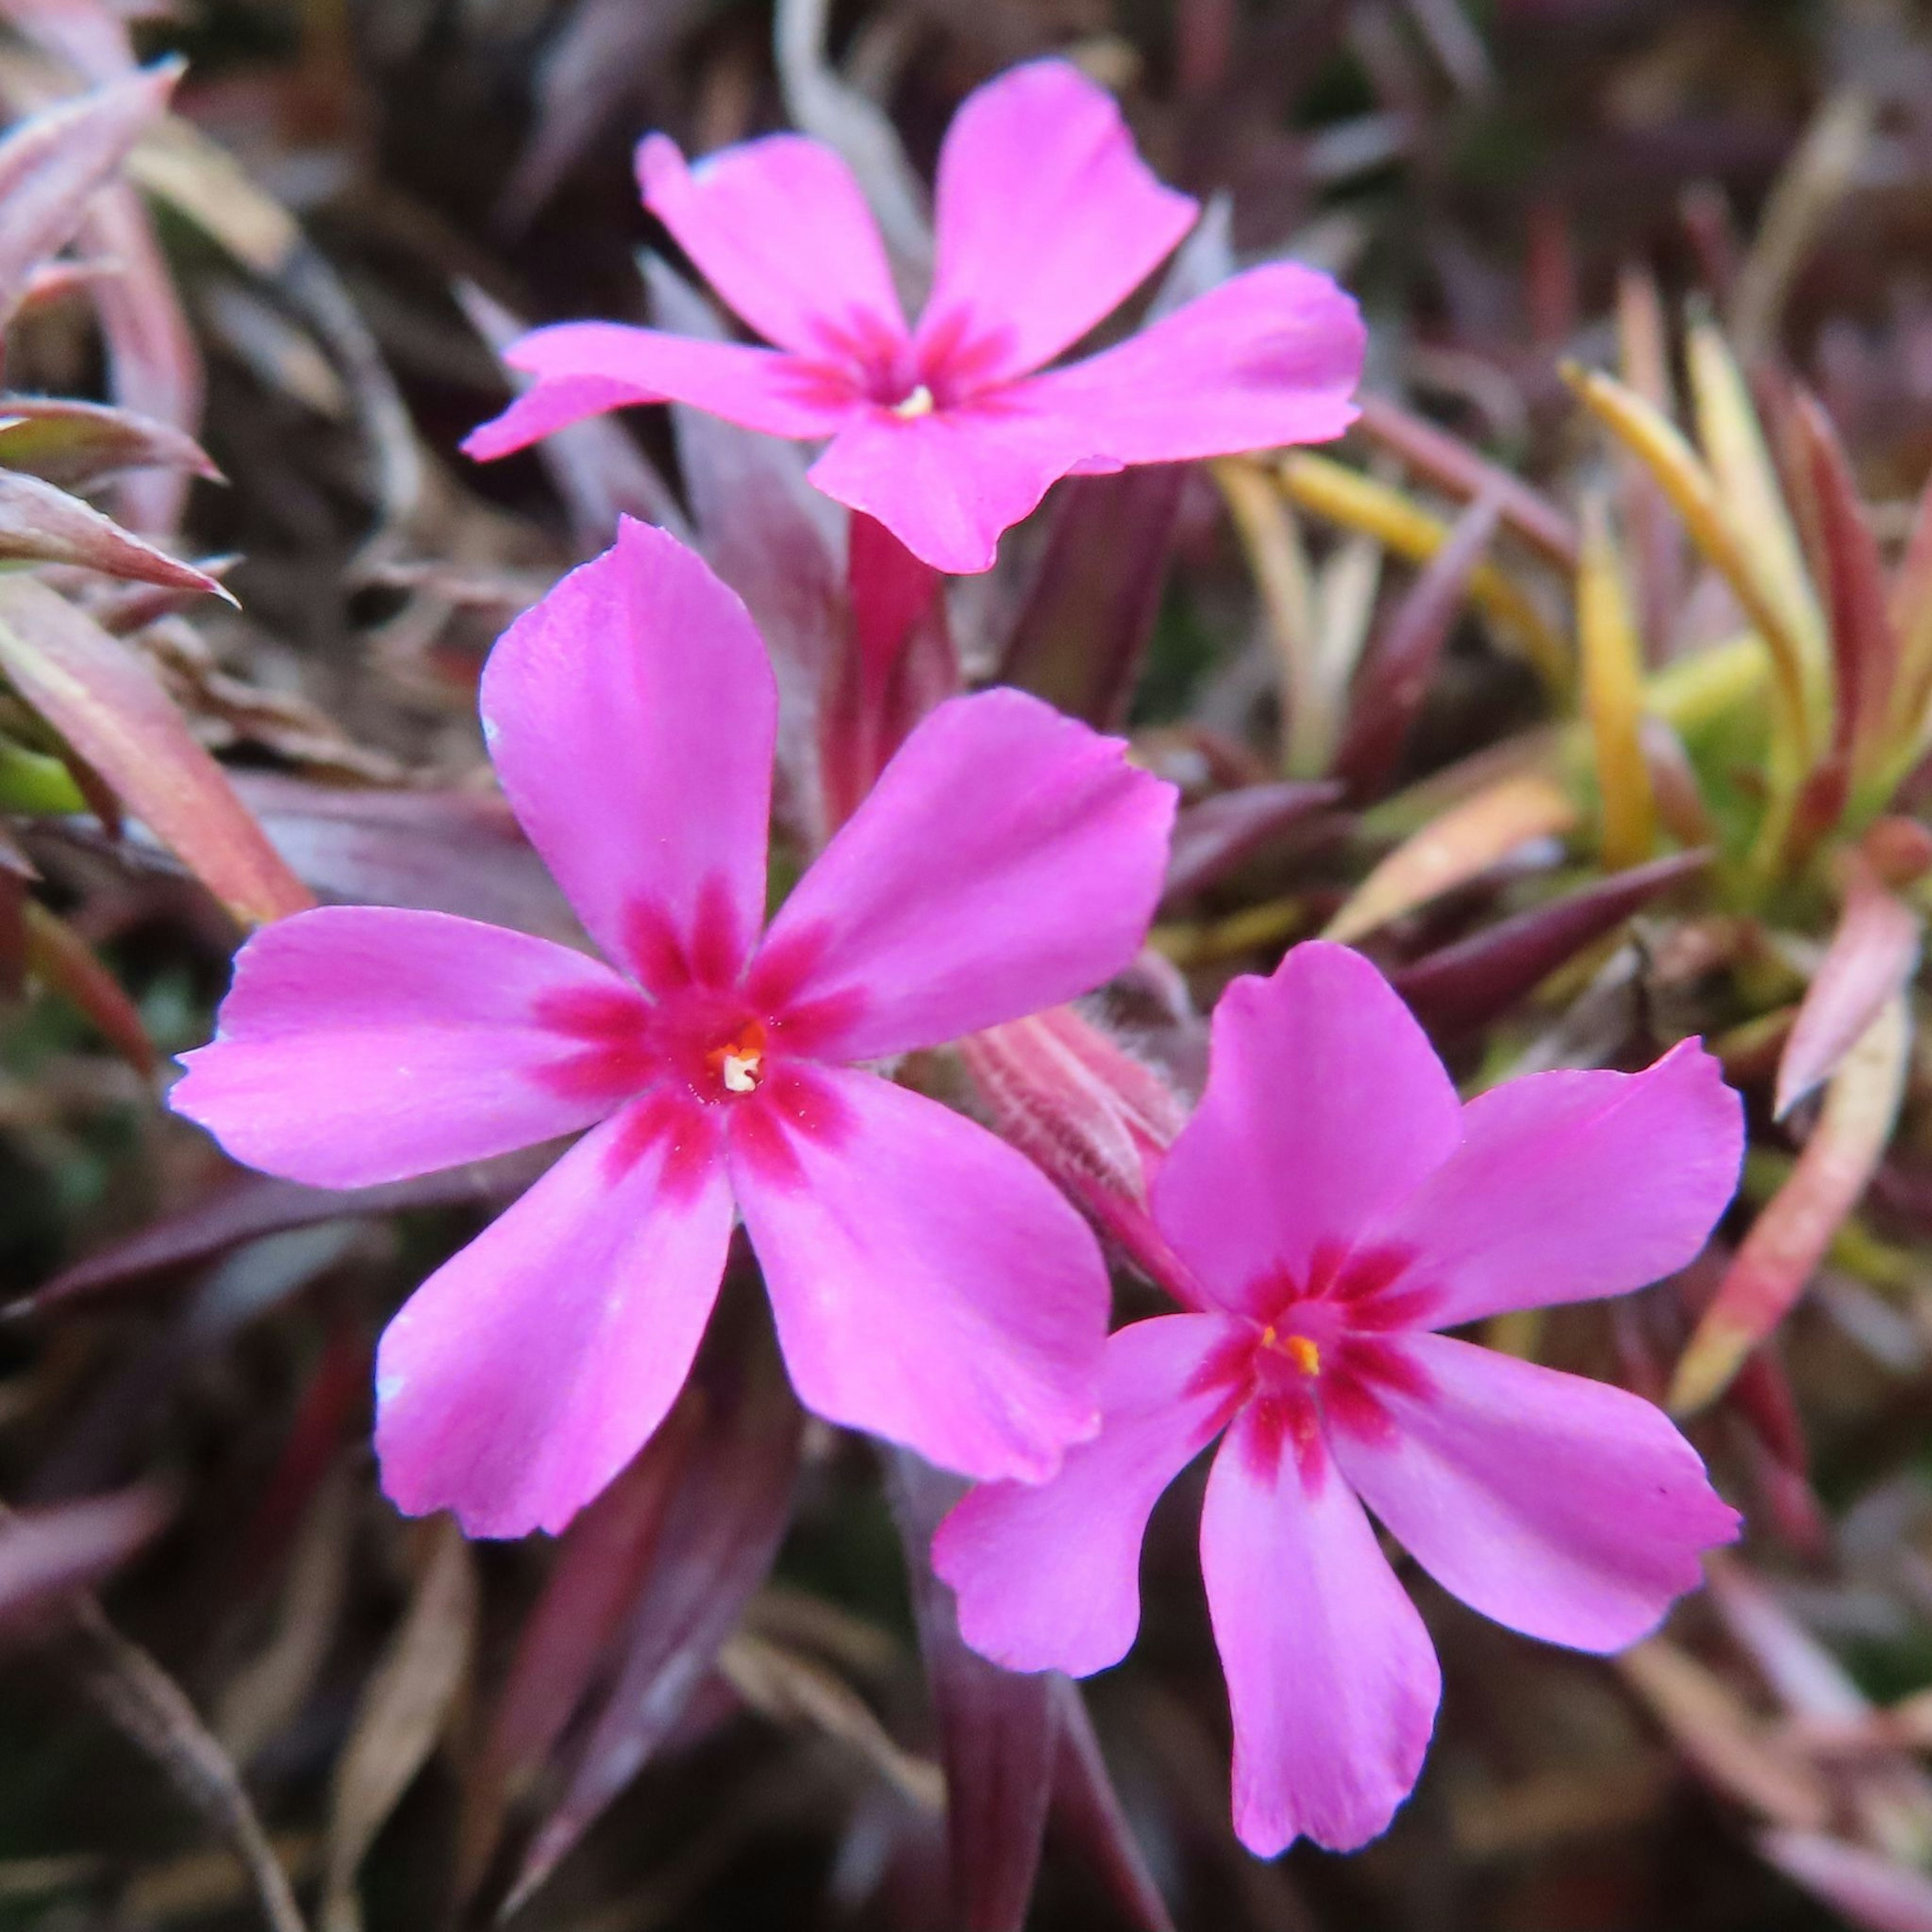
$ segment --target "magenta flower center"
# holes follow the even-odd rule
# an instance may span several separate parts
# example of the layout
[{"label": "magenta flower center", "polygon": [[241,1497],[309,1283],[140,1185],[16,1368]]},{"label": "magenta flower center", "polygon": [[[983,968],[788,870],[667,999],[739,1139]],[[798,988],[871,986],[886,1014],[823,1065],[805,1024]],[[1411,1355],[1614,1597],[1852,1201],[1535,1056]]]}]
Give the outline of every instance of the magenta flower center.
[{"label": "magenta flower center", "polygon": [[654,1004],[640,996],[614,993],[574,994],[546,1002],[541,1022],[580,1046],[550,1071],[548,1077],[561,1090],[620,1098],[662,1082],[704,1106],[727,1103],[759,1091],[772,1071],[774,1020],[758,1011],[739,991],[694,985],[676,988]]},{"label": "magenta flower center", "polygon": [[1434,1297],[1409,1278],[1412,1256],[1400,1250],[1370,1248],[1352,1250],[1318,1250],[1302,1274],[1285,1270],[1259,1286],[1250,1305],[1270,1311],[1212,1366],[1214,1378],[1227,1388],[1235,1406],[1250,1405],[1258,1424],[1250,1439],[1270,1478],[1282,1454],[1292,1452],[1310,1486],[1321,1479],[1324,1427],[1372,1438],[1384,1438],[1393,1428],[1384,1396],[1391,1392],[1424,1394],[1423,1378],[1396,1336],[1423,1319]]}]

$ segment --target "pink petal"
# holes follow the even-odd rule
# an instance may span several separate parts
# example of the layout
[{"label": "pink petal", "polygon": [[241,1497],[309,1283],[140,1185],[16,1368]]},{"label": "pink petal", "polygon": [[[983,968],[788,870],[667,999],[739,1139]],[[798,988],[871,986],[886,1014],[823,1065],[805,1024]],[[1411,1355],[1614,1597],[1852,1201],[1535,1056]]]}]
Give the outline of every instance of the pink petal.
[{"label": "pink petal", "polygon": [[[772,1114],[743,1110],[734,1119],[730,1148],[732,1182],[764,1270],[789,1373],[802,1401],[823,1417],[908,1445],[933,1463],[980,1479],[1042,1479],[1058,1468],[1064,1445],[1094,1434],[1109,1292],[1098,1248],[1088,1226],[1029,1162],[986,1131],[935,1102],[867,1073],[820,1067],[796,1073],[788,1108],[800,1124],[778,1127]],[[754,1135],[746,1123],[774,1123]]]},{"label": "pink petal", "polygon": [[974,376],[998,381],[1040,368],[1120,305],[1176,247],[1199,212],[1193,198],[1163,187],[1140,158],[1112,98],[1066,62],[1047,58],[1012,68],[974,92],[962,106],[944,139],[937,176],[935,279],[917,334],[922,352],[956,343],[969,349]]},{"label": "pink petal", "polygon": [[669,138],[653,134],[638,149],[638,176],[644,199],[725,303],[764,338],[801,355],[850,364],[891,363],[908,334],[878,229],[850,168],[831,148],[795,134],[769,136],[715,152],[690,168]]},{"label": "pink petal", "polygon": [[1347,1250],[1370,1216],[1402,1199],[1456,1147],[1462,1113],[1454,1088],[1421,1029],[1376,968],[1352,950],[1318,941],[1293,948],[1269,980],[1244,976],[1229,985],[1214,1010],[1208,1082],[1201,1105],[1173,1146],[1154,1184],[1155,1220],[1208,1291],[1229,1306],[1267,1316],[1286,1282],[1310,1282],[1318,1252]]},{"label": "pink petal", "polygon": [[1177,1315],[1137,1322],[1108,1339],[1101,1381],[1101,1434],[1069,1450],[1059,1474],[1046,1484],[995,1483],[973,1490],[942,1523],[932,1549],[935,1570],[956,1592],[961,1634],[973,1648],[1010,1670],[1089,1674],[1118,1663],[1132,1645],[1139,1621],[1138,1563],[1148,1520],[1159,1496],[1225,1423],[1238,1394],[1214,1370],[1217,1359],[1251,1330],[1224,1316]]},{"label": "pink petal", "polygon": [[1556,1071],[1514,1080],[1478,1097],[1462,1112],[1463,1144],[1410,1198],[1382,1218],[1364,1239],[1412,1253],[1407,1280],[1433,1297],[1426,1325],[1446,1328],[1509,1309],[1547,1305],[1628,1292],[1684,1267],[1700,1250],[1737,1186],[1743,1147],[1741,1102],[1724,1082],[1718,1062],[1688,1040],[1642,1073]]},{"label": "pink petal", "polygon": [[378,1353],[376,1446],[386,1493],[407,1514],[452,1509],[470,1535],[512,1538],[540,1528],[555,1533],[619,1473],[650,1437],[682,1388],[716,1297],[730,1238],[733,1204],[715,1139],[698,1109],[684,1120],[655,1120],[643,1100],[586,1136],[507,1211],[418,1289],[385,1332]]},{"label": "pink petal", "polygon": [[500,416],[476,426],[464,440],[464,453],[482,463],[522,448],[586,417],[652,402],[681,402],[766,435],[812,440],[829,436],[853,414],[850,387],[794,356],[736,342],[704,342],[696,336],[672,336],[660,328],[628,328],[620,322],[558,322],[550,328],[536,328],[504,351],[504,362],[538,380]]},{"label": "pink petal", "polygon": [[775,680],[763,644],[743,605],[696,554],[663,532],[625,518],[613,549],[568,574],[501,638],[484,669],[480,700],[484,732],[502,787],[522,825],[605,954],[658,989],[694,975],[716,984],[735,977],[762,923],[776,700]]},{"label": "pink petal", "polygon": [[510,454],[590,416],[628,406],[677,400],[762,434],[813,440],[830,435],[850,416],[854,405],[850,388],[792,356],[769,349],[722,343],[606,322],[558,324],[532,332],[511,346],[504,357],[508,365],[537,380],[500,415],[472,430],[460,446],[471,458],[484,461]]},{"label": "pink petal", "polygon": [[1142,942],[1159,896],[1175,799],[1174,788],[1129,765],[1125,747],[1015,689],[999,689],[947,701],[926,716],[894,756],[873,790],[802,880],[775,918],[752,982],[794,1012],[816,1008],[824,1018],[811,1050],[832,1059],[860,1060],[927,1047],[1088,992],[1130,963]]},{"label": "pink petal", "polygon": [[1382,1555],[1364,1512],[1333,1464],[1318,1452],[1304,1468],[1274,1439],[1250,1408],[1225,1437],[1208,1480],[1202,1534],[1203,1568],[1214,1635],[1228,1682],[1234,1729],[1234,1802],[1235,1832],[1252,1852],[1271,1857],[1303,1835],[1332,1850],[1354,1850],[1384,1831],[1420,1774],[1441,1692],[1440,1670],[1422,1621]]},{"label": "pink petal", "polygon": [[808,478],[824,494],[884,524],[914,554],[940,572],[970,575],[992,568],[1000,534],[1032,512],[1053,482],[1080,464],[1088,452],[1085,425],[1030,410],[1017,386],[907,419],[881,407],[855,414],[812,466]]},{"label": "pink petal", "polygon": [[326,908],[300,914],[260,931],[241,950],[212,1043],[182,1057],[188,1072],[168,1095],[171,1108],[206,1127],[238,1162],[284,1178],[322,1187],[356,1187],[403,1178],[530,1146],[587,1126],[610,1110],[610,1099],[557,1075],[580,1054],[584,1042],[555,1029],[544,1017],[546,1007],[574,999],[622,1002],[638,998],[602,964],[543,939],[439,913],[390,908]]},{"label": "pink petal", "polygon": [[1622,1649],[1653,1630],[1677,1596],[1702,1583],[1701,1551],[1734,1539],[1740,1519],[1712,1490],[1699,1456],[1659,1408],[1628,1392],[1440,1336],[1414,1335],[1400,1346],[1431,1386],[1426,1394],[1391,1384],[1379,1396],[1393,1428],[1362,1435],[1336,1430],[1334,1454],[1348,1480],[1392,1533],[1443,1586],[1496,1621],[1530,1636],[1594,1652]]},{"label": "pink petal", "polygon": [[1360,378],[1366,337],[1355,304],[1324,274],[1294,263],[1275,262],[1240,273],[1104,353],[1016,385],[1008,399],[1063,421],[1088,453],[1126,464],[1181,460],[1331,439],[1341,434],[1358,413],[1351,400]]}]

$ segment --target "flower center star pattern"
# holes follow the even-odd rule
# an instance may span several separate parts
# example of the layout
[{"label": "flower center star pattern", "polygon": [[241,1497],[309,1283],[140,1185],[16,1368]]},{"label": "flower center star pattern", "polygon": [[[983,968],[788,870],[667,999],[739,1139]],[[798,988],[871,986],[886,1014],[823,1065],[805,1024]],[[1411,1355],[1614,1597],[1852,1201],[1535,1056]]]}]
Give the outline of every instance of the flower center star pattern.
[{"label": "flower center star pattern", "polygon": [[643,198],[723,300],[772,347],[718,343],[597,321],[541,328],[511,346],[506,360],[536,380],[503,414],[473,432],[464,447],[482,459],[517,450],[585,416],[627,405],[680,400],[757,431],[827,444],[810,475],[826,494],[884,524],[914,554],[940,571],[975,573],[992,566],[1000,532],[1029,513],[1058,477],[1333,439],[1352,422],[1365,338],[1355,305],[1324,274],[1282,261],[1246,270],[1099,355],[1047,368],[1124,302],[1175,248],[1199,214],[1196,201],[1160,184],[1139,158],[1112,98],[1066,62],[1048,59],[1012,68],[969,96],[946,134],[937,175],[934,284],[916,326],[908,326],[877,226],[850,170],[834,152],[806,136],[775,135],[724,150],[689,167],[669,139],[652,134],[638,152]]},{"label": "flower center star pattern", "polygon": [[790,1376],[806,1406],[970,1475],[1039,1479],[1094,1426],[1108,1287],[1088,1226],[1024,1157],[964,1117],[856,1065],[938,1044],[1090,991],[1135,957],[1161,889],[1173,788],[1126,764],[1124,746],[1008,689],[950,700],[918,724],[862,804],[765,926],[766,844],[777,693],[764,646],[742,605],[696,556],[662,532],[627,520],[613,550],[568,576],[498,641],[482,680],[484,729],[506,797],[608,962],[520,933],[431,912],[345,906],[303,913],[260,932],[242,949],[212,1044],[189,1054],[170,1102],[252,1167],[322,1187],[373,1185],[588,1131],[518,1202],[420,1288],[385,1332],[378,1353],[376,1443],[387,1493],[408,1513],[449,1508],[477,1535],[559,1529],[631,1460],[683,1385],[718,1288],[735,1216],[741,1214],[764,1272]]},{"label": "flower center star pattern", "polygon": [[1200,1534],[1204,1579],[1233,1710],[1235,1826],[1250,1849],[1272,1856],[1302,1835],[1347,1850],[1382,1832],[1420,1773],[1441,1691],[1440,1669],[1420,1618],[1381,1552],[1364,1504],[1446,1589],[1510,1628],[1590,1652],[1619,1649],[1646,1634],[1701,1575],[1700,1552],[1735,1536],[1738,1517],[1712,1491],[1697,1455],[1658,1408],[1627,1392],[1486,1350],[1439,1332],[1499,1312],[1625,1292],[1691,1261],[1735,1190],[1742,1151],[1742,1108],[1709,1055],[1687,1041],[1644,1072],[1554,1072],[1508,1082],[1463,1106],[1419,1027],[1374,967],[1346,949],[1316,943],[1294,949],[1270,980],[1236,980],[1216,1007],[1207,1091],[1154,1182],[1153,1218],[1184,1270],[1191,1311],[1132,1324],[1110,1338],[1102,1377],[1102,1430],[1038,1487],[997,1483],[972,1491],[942,1525],[933,1549],[968,1643],[1012,1669],[1092,1673],[1125,1655],[1138,1625],[1138,1550],[1154,1502],[1217,1436]]}]

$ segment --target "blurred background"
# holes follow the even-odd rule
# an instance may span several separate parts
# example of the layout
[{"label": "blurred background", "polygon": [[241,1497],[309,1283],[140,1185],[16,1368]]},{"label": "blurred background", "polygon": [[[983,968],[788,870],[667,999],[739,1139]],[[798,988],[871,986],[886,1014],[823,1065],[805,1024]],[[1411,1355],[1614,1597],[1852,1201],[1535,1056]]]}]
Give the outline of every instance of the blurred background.
[{"label": "blurred background", "polygon": [[[7,386],[137,413],[0,420],[0,553],[32,570],[0,610],[0,1927],[407,1932],[496,1922],[558,1932],[1184,1928],[1204,1932],[1932,1932],[1932,1065],[1915,1032],[1932,634],[1932,546],[1914,508],[1932,458],[1932,19],[1906,0],[0,0],[0,110],[20,123],[170,52],[188,60],[170,112],[112,142],[52,230],[10,218],[31,155],[0,151]],[[840,532],[790,450],[668,410],[604,420],[484,470],[454,448],[508,394],[493,349],[526,323],[590,315],[716,327],[635,196],[630,150],[653,128],[696,153],[789,124],[846,151],[913,255],[938,140],[962,94],[1008,64],[1052,50],[1115,89],[1155,170],[1213,205],[1179,274],[1286,252],[1330,269],[1363,302],[1372,331],[1364,424],[1330,451],[1066,484],[950,602],[962,660],[1133,736],[1188,800],[1154,951],[1088,1017],[1185,1097],[1218,988],[1319,930],[1359,941],[1390,971],[1468,1084],[1539,1066],[1640,1064],[1687,1032],[1710,1038],[1750,1105],[1754,1145],[1741,1204],[1698,1270],[1622,1304],[1504,1322],[1490,1340],[1672,1400],[1750,1531],[1660,1638],[1610,1663],[1545,1649],[1489,1627],[1405,1568],[1444,1659],[1445,1704],[1418,1795],[1367,1852],[1251,1860],[1228,1828],[1226,1713],[1193,1553],[1198,1469],[1156,1514],[1137,1652],[1085,1689],[1006,1680],[960,1652],[917,1550],[944,1493],[793,1407],[741,1256],[693,1389],[637,1466],[560,1542],[472,1546],[382,1501],[368,1443],[373,1340],[405,1294],[535,1172],[516,1161],[344,1198],[244,1174],[159,1106],[167,1056],[204,1040],[242,925],[319,896],[436,907],[567,937],[570,919],[495,796],[475,724],[476,678],[494,636],[628,511],[692,533],[749,602],[807,708],[844,621]],[[1027,1099],[988,1090],[993,1046],[913,1072],[1027,1143]],[[1158,1305],[1124,1265],[1121,1306]]]}]

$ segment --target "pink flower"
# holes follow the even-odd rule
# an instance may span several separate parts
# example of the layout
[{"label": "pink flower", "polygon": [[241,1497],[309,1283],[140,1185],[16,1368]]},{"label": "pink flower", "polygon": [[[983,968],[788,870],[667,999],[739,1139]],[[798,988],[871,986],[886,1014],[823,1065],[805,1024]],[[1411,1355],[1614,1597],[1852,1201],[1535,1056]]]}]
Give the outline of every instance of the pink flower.
[{"label": "pink flower", "polygon": [[954,1112],[851,1064],[916,1049],[1070,998],[1117,972],[1136,954],[1159,892],[1173,806],[1172,788],[1126,764],[1121,746],[1010,689],[950,700],[919,724],[866,800],[764,929],[776,688],[763,646],[744,608],[697,558],[659,531],[626,521],[614,549],[566,578],[498,643],[482,682],[483,727],[507,798],[607,959],[432,911],[324,908],[269,926],[243,948],[214,1043],[191,1054],[171,1102],[250,1166],[323,1187],[377,1184],[592,1130],[494,1225],[424,1282],[388,1328],[378,1352],[376,1442],[388,1494],[408,1513],[452,1508],[472,1534],[559,1529],[631,1460],[682,1386],[718,1289],[736,1212],[760,1259],[790,1375],[808,1406],[973,1475],[1039,1479],[1093,1429],[1108,1289],[1086,1226],[1024,1157]]},{"label": "pink flower", "polygon": [[1233,1707],[1234,1824],[1251,1850],[1271,1856],[1303,1834],[1334,1850],[1356,1848],[1384,1828],[1419,1773],[1440,1694],[1440,1672],[1423,1623],[1380,1550],[1363,1503],[1446,1589],[1511,1629],[1588,1651],[1611,1652],[1641,1638],[1700,1577],[1700,1551],[1732,1538],[1738,1519],[1711,1489],[1698,1456],[1658,1409],[1628,1393],[1488,1351],[1436,1332],[1502,1312],[1621,1292],[1680,1268],[1695,1256],[1736,1186],[1742,1151],[1741,1108],[1709,1056],[1687,1042],[1642,1074],[1558,1072],[1513,1081],[1463,1106],[1419,1027],[1372,965],[1344,948],[1313,944],[1293,950],[1272,979],[1234,981],[1216,1009],[1208,1091],[1154,1184],[1155,1220],[1198,1286],[1196,1310],[1130,1325],[1107,1344],[1101,1430],[1040,1488],[998,1484],[971,1492],[943,1525],[933,1550],[970,1644],[1012,1669],[1091,1673],[1120,1660],[1136,1634],[1138,1552],[1154,1502],[1196,1454],[1226,1431],[1208,1480],[1200,1545],[1210,1610]]},{"label": "pink flower", "polygon": [[773,136],[720,152],[690,169],[670,140],[654,134],[640,146],[638,169],[645,201],[725,302],[774,348],[721,344],[598,322],[539,328],[512,347],[507,360],[538,380],[505,413],[472,434],[465,448],[484,459],[520,448],[584,416],[626,405],[677,400],[760,432],[830,443],[810,474],[826,494],[880,521],[934,568],[960,573],[988,568],[999,538],[1063,475],[1332,439],[1352,422],[1364,339],[1354,305],[1325,274],[1283,262],[1241,273],[1102,355],[1038,374],[1118,308],[1174,249],[1197,217],[1196,202],[1160,184],[1138,158],[1112,99],[1065,62],[1046,59],[1012,69],[971,94],[951,124],[938,164],[934,284],[916,327],[908,327],[877,227],[850,170],[832,149],[800,136]]}]

